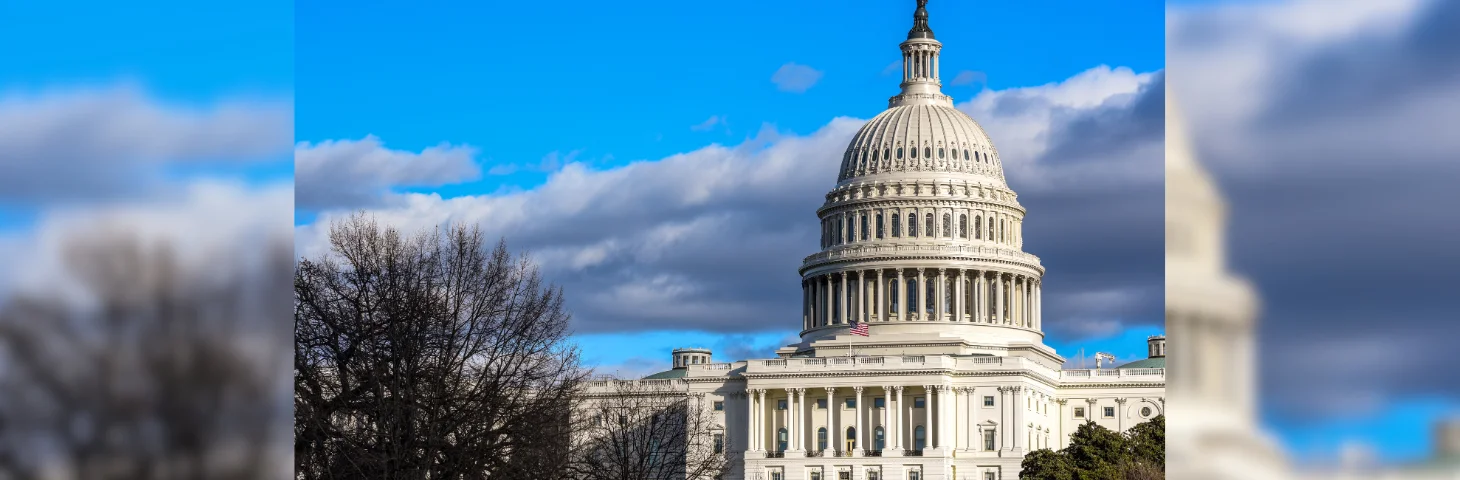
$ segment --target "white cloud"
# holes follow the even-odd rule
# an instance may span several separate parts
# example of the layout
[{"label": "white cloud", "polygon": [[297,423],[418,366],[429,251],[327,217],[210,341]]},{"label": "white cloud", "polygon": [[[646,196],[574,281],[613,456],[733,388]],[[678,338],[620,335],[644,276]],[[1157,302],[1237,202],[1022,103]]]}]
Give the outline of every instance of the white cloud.
[{"label": "white cloud", "polygon": [[[737,332],[795,328],[799,294],[794,271],[801,258],[815,250],[817,229],[813,213],[836,175],[842,151],[865,120],[838,117],[809,135],[783,135],[766,125],[755,138],[735,147],[713,145],[659,159],[600,170],[569,159],[541,185],[527,190],[445,198],[431,194],[404,194],[395,201],[369,209],[380,221],[410,231],[456,222],[481,225],[489,236],[505,236],[511,247],[529,250],[551,280],[563,284],[581,333],[666,328]],[[1099,68],[1065,82],[1016,91],[986,92],[960,108],[973,111],[987,125],[1015,119],[1029,132],[1007,142],[1025,142],[1021,156],[1004,153],[1007,161],[1027,163],[1042,153],[1063,117],[1047,110],[1064,107],[1069,115],[1110,108],[1109,98],[1131,95],[1149,74],[1138,75],[1123,69]],[[328,226],[345,212],[323,212],[313,224],[296,227],[296,255],[310,257],[325,253]],[[1113,288],[1109,279],[1127,276],[1127,270],[1104,270],[1089,275],[1105,279],[1093,285],[1066,283],[1068,290],[1051,295]],[[1102,248],[1086,234],[1061,230],[1065,243]],[[1027,99],[1028,112],[996,108],[1001,98]],[[1016,177],[1013,187],[1023,192],[1031,181]],[[1118,192],[1117,175],[1110,175],[1109,188]],[[1057,175],[1062,165],[1050,165],[1046,175]],[[1160,256],[1158,232],[1151,255]],[[1159,162],[1151,176],[1160,178]],[[994,135],[1002,151],[1006,143]]]},{"label": "white cloud", "polygon": [[770,80],[776,84],[779,90],[794,93],[803,93],[813,87],[821,78],[823,73],[808,66],[797,64],[793,62],[789,62],[779,67]]},{"label": "white cloud", "polygon": [[0,200],[32,202],[78,198],[104,198],[144,193],[161,186],[164,165],[184,163],[248,162],[275,159],[288,154],[293,135],[293,115],[291,103],[282,100],[237,98],[204,105],[190,105],[160,100],[133,85],[123,84],[115,87],[56,89],[34,92],[16,90],[0,93]]},{"label": "white cloud", "polygon": [[711,115],[708,119],[701,123],[690,127],[691,131],[708,131],[712,129],[717,125],[724,125],[724,118],[717,115]]},{"label": "white cloud", "polygon": [[950,85],[954,86],[971,85],[978,83],[984,83],[988,80],[986,74],[983,72],[965,70],[960,72],[950,81]]},{"label": "white cloud", "polygon": [[436,186],[478,179],[481,173],[474,159],[477,152],[474,147],[443,144],[415,152],[387,149],[377,137],[371,135],[359,140],[329,140],[315,144],[301,142],[295,149],[295,177],[298,202],[301,208],[314,209],[366,206],[380,200],[392,187],[415,186]]}]

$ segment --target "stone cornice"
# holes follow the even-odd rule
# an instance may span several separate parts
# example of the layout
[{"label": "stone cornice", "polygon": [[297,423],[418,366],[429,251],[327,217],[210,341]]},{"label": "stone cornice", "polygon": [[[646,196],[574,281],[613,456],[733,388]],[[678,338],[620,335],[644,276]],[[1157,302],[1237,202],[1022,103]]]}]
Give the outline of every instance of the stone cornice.
[{"label": "stone cornice", "polygon": [[1045,271],[1037,256],[1016,249],[959,243],[923,244],[873,243],[834,247],[805,257],[798,272],[803,276],[814,267],[854,262],[922,260],[947,261],[974,261],[1029,269],[1041,277]]}]

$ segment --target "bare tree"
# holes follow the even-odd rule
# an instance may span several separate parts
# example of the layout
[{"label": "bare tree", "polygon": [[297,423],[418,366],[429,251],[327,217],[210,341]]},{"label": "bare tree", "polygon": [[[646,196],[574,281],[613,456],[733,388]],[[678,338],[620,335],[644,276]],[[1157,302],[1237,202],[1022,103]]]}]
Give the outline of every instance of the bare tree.
[{"label": "bare tree", "polygon": [[331,225],[329,255],[300,261],[295,274],[295,474],[300,479],[362,478],[439,479],[523,478],[561,478],[567,458],[571,404],[585,374],[578,366],[578,350],[567,341],[569,316],[564,310],[561,289],[544,285],[536,268],[528,259],[510,256],[503,242],[487,251],[479,229],[454,226],[407,237],[361,214]]},{"label": "bare tree", "polygon": [[167,244],[147,242],[113,229],[64,239],[63,284],[35,292],[22,291],[0,300],[0,478],[161,479],[250,479],[288,476],[276,466],[285,460],[289,430],[287,320],[291,245],[280,239],[263,264],[240,269],[218,257],[204,267],[183,265],[176,251]]},{"label": "bare tree", "polygon": [[718,478],[727,467],[724,427],[716,424],[712,412],[703,395],[690,394],[680,385],[666,381],[631,381],[607,380],[599,385],[606,388],[586,395],[577,410],[571,478],[583,480],[697,480]]}]

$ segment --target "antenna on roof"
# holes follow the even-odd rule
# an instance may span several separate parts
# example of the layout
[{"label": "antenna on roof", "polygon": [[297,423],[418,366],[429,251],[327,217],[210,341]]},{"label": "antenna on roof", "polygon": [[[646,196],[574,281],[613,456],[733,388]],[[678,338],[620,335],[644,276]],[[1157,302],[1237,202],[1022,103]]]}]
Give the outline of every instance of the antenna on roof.
[{"label": "antenna on roof", "polygon": [[1108,353],[1102,352],[1097,352],[1095,356],[1097,363],[1097,369],[1101,368],[1102,360],[1106,360],[1110,361],[1113,368],[1116,357]]}]

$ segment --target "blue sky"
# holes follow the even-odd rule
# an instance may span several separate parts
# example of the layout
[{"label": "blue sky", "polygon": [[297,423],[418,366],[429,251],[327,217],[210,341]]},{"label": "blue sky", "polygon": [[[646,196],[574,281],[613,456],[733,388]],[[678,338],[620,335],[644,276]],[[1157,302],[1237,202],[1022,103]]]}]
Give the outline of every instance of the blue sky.
[{"label": "blue sky", "polygon": [[[483,176],[473,181],[393,190],[434,193],[446,198],[532,190],[544,184],[563,162],[578,161],[600,170],[696,150],[711,144],[738,145],[772,125],[779,134],[812,134],[837,116],[868,118],[884,109],[886,98],[896,93],[898,46],[910,26],[913,1],[855,1],[631,2],[457,2],[426,7],[416,3],[301,2],[297,9],[297,61],[296,140],[310,143],[377,136],[387,148],[413,152],[444,144],[474,146]],[[1100,65],[1125,67],[1139,73],[1160,70],[1163,64],[1163,3],[1154,1],[1110,2],[935,2],[930,3],[931,26],[946,46],[942,58],[945,91],[962,103],[982,91],[1058,83]],[[578,336],[590,365],[613,365],[666,359],[672,347],[734,345],[732,352],[764,356],[796,333],[788,328],[739,332],[727,343],[724,334],[694,328],[690,321],[686,329],[588,333]],[[1159,327],[1141,327],[1084,338],[1078,346],[1050,339],[1064,353],[1108,351],[1125,359],[1144,358],[1145,338]],[[822,72],[819,80],[803,94],[779,90],[770,77],[788,61]],[[296,225],[313,224],[317,211],[296,210]],[[952,79],[965,70],[976,72],[974,84],[952,85]],[[730,352],[716,351],[717,360],[735,360]]]},{"label": "blue sky", "polygon": [[[709,143],[738,144],[769,122],[782,132],[808,133],[840,114],[866,119],[885,108],[885,98],[895,93],[895,77],[882,74],[900,56],[896,46],[909,28],[913,1],[854,1],[628,2],[459,2],[431,7],[408,3],[300,2],[298,48],[298,140],[313,141],[380,136],[389,147],[412,151],[445,142],[467,143],[484,148],[486,165],[538,164],[552,151],[608,166],[690,150]],[[1163,62],[1161,2],[938,2],[931,3],[932,27],[944,44],[943,63],[960,67],[943,73],[949,79],[963,69],[985,72],[989,88],[1038,85],[1065,79],[1099,64],[1128,66],[1139,73],[1159,69]],[[432,190],[447,196],[535,186],[546,179],[544,171],[520,172]],[[788,61],[823,71],[822,80],[804,94],[781,92],[770,81],[771,73]],[[949,93],[966,99],[984,85],[949,87]],[[713,115],[725,118],[727,126],[691,131]]]}]

